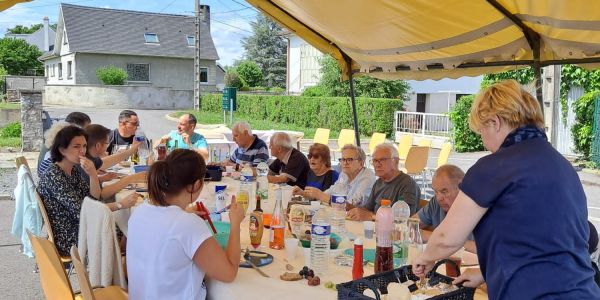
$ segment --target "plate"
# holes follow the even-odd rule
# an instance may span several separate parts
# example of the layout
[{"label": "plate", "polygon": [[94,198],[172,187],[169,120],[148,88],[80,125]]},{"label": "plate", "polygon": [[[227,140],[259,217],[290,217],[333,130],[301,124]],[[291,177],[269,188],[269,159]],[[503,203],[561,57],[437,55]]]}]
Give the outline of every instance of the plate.
[{"label": "plate", "polygon": [[[273,257],[271,254],[264,252],[251,250],[250,253],[250,260],[255,266],[259,267],[267,265],[273,262]],[[240,263],[240,267],[247,268],[252,268],[252,267],[248,262],[244,261]],[[262,257],[251,255],[254,254],[258,254],[262,256],[266,255],[266,257]]]}]

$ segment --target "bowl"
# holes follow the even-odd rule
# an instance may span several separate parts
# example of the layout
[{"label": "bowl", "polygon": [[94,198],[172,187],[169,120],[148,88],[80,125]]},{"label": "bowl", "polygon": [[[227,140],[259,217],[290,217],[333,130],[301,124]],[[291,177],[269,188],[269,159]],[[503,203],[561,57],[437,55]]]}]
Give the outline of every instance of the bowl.
[{"label": "bowl", "polygon": [[133,167],[134,173],[138,173],[146,171],[150,168],[149,167],[148,165],[134,165]]},{"label": "bowl", "polygon": [[[336,242],[335,244],[333,243],[330,244],[330,249],[334,249],[334,250],[338,248],[340,243],[341,243],[342,239],[340,236],[334,233],[332,233],[331,236]],[[310,248],[311,244],[311,242],[310,240],[302,239],[303,235],[300,239],[300,241],[302,245],[303,248]]]},{"label": "bowl", "polygon": [[214,221],[213,224],[214,225],[217,232],[214,236],[220,246],[224,249],[227,245],[229,239],[230,227],[230,223],[217,221]]}]

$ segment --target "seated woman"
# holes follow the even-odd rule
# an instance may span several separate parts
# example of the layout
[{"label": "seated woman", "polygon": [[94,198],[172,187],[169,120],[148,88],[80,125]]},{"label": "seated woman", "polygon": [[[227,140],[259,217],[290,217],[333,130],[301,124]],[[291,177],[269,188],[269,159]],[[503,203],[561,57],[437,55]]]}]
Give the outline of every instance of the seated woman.
[{"label": "seated woman", "polygon": [[205,275],[213,279],[226,282],[232,282],[237,274],[240,257],[240,224],[244,217],[244,210],[232,199],[230,210],[231,231],[226,249],[221,249],[204,220],[192,213],[186,212],[186,208],[198,198],[203,187],[206,166],[202,157],[196,151],[185,149],[176,149],[164,160],[155,162],[149,170],[148,183],[150,202],[140,205],[130,219],[127,245],[128,253],[136,253],[127,257],[127,266],[129,281],[129,299],[206,299],[206,290],[203,280]]},{"label": "seated woman", "polygon": [[[88,196],[96,199],[100,198],[100,187],[97,176],[96,169],[91,161],[85,157],[86,151],[86,135],[83,129],[77,126],[69,125],[58,132],[50,149],[52,163],[42,175],[39,182],[37,190],[40,195],[45,206],[53,233],[54,242],[60,255],[69,257],[69,252],[72,245],[77,245],[81,206],[85,197]],[[132,194],[120,202],[107,204],[112,211],[133,206],[136,202],[137,196]],[[88,181],[83,180],[77,165],[81,165],[82,169],[89,177]]]},{"label": "seated woman", "polygon": [[[307,180],[306,189],[312,188],[324,191],[330,188],[338,179],[339,173],[331,168],[331,164],[330,151],[328,146],[320,143],[315,143],[309,147],[309,152],[307,156],[309,161],[309,165],[310,169],[308,173]],[[300,187],[295,186],[293,190],[294,194],[308,197]]]}]

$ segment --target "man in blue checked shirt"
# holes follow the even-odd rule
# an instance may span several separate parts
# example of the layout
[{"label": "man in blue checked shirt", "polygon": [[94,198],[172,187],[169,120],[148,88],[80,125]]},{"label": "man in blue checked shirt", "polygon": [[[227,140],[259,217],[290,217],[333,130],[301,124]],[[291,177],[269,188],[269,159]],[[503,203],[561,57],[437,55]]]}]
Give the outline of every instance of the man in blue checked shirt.
[{"label": "man in blue checked shirt", "polygon": [[240,121],[235,123],[232,129],[233,140],[238,146],[229,158],[224,160],[219,164],[222,166],[233,165],[247,163],[251,163],[254,168],[261,161],[267,161],[269,158],[269,151],[265,142],[252,133],[252,129],[248,123],[244,121]]}]

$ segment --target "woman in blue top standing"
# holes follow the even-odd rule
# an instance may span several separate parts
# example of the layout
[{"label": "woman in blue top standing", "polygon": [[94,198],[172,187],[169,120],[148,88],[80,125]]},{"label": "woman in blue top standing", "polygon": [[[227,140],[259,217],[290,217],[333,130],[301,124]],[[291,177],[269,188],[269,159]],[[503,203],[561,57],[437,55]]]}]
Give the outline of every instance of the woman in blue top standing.
[{"label": "woman in blue top standing", "polygon": [[462,246],[470,232],[474,234],[481,268],[469,270],[454,281],[473,288],[486,282],[490,299],[599,299],[600,290],[595,283],[591,260],[587,253],[589,232],[586,199],[583,189],[577,174],[569,162],[553,148],[546,138],[542,113],[537,101],[515,81],[510,80],[495,84],[481,91],[472,106],[469,121],[470,128],[481,135],[484,145],[492,154],[481,158],[466,174],[460,186],[460,192],[444,221],[434,231],[424,252],[413,261],[413,269],[416,275],[423,276],[430,270],[435,261],[449,256]]}]

